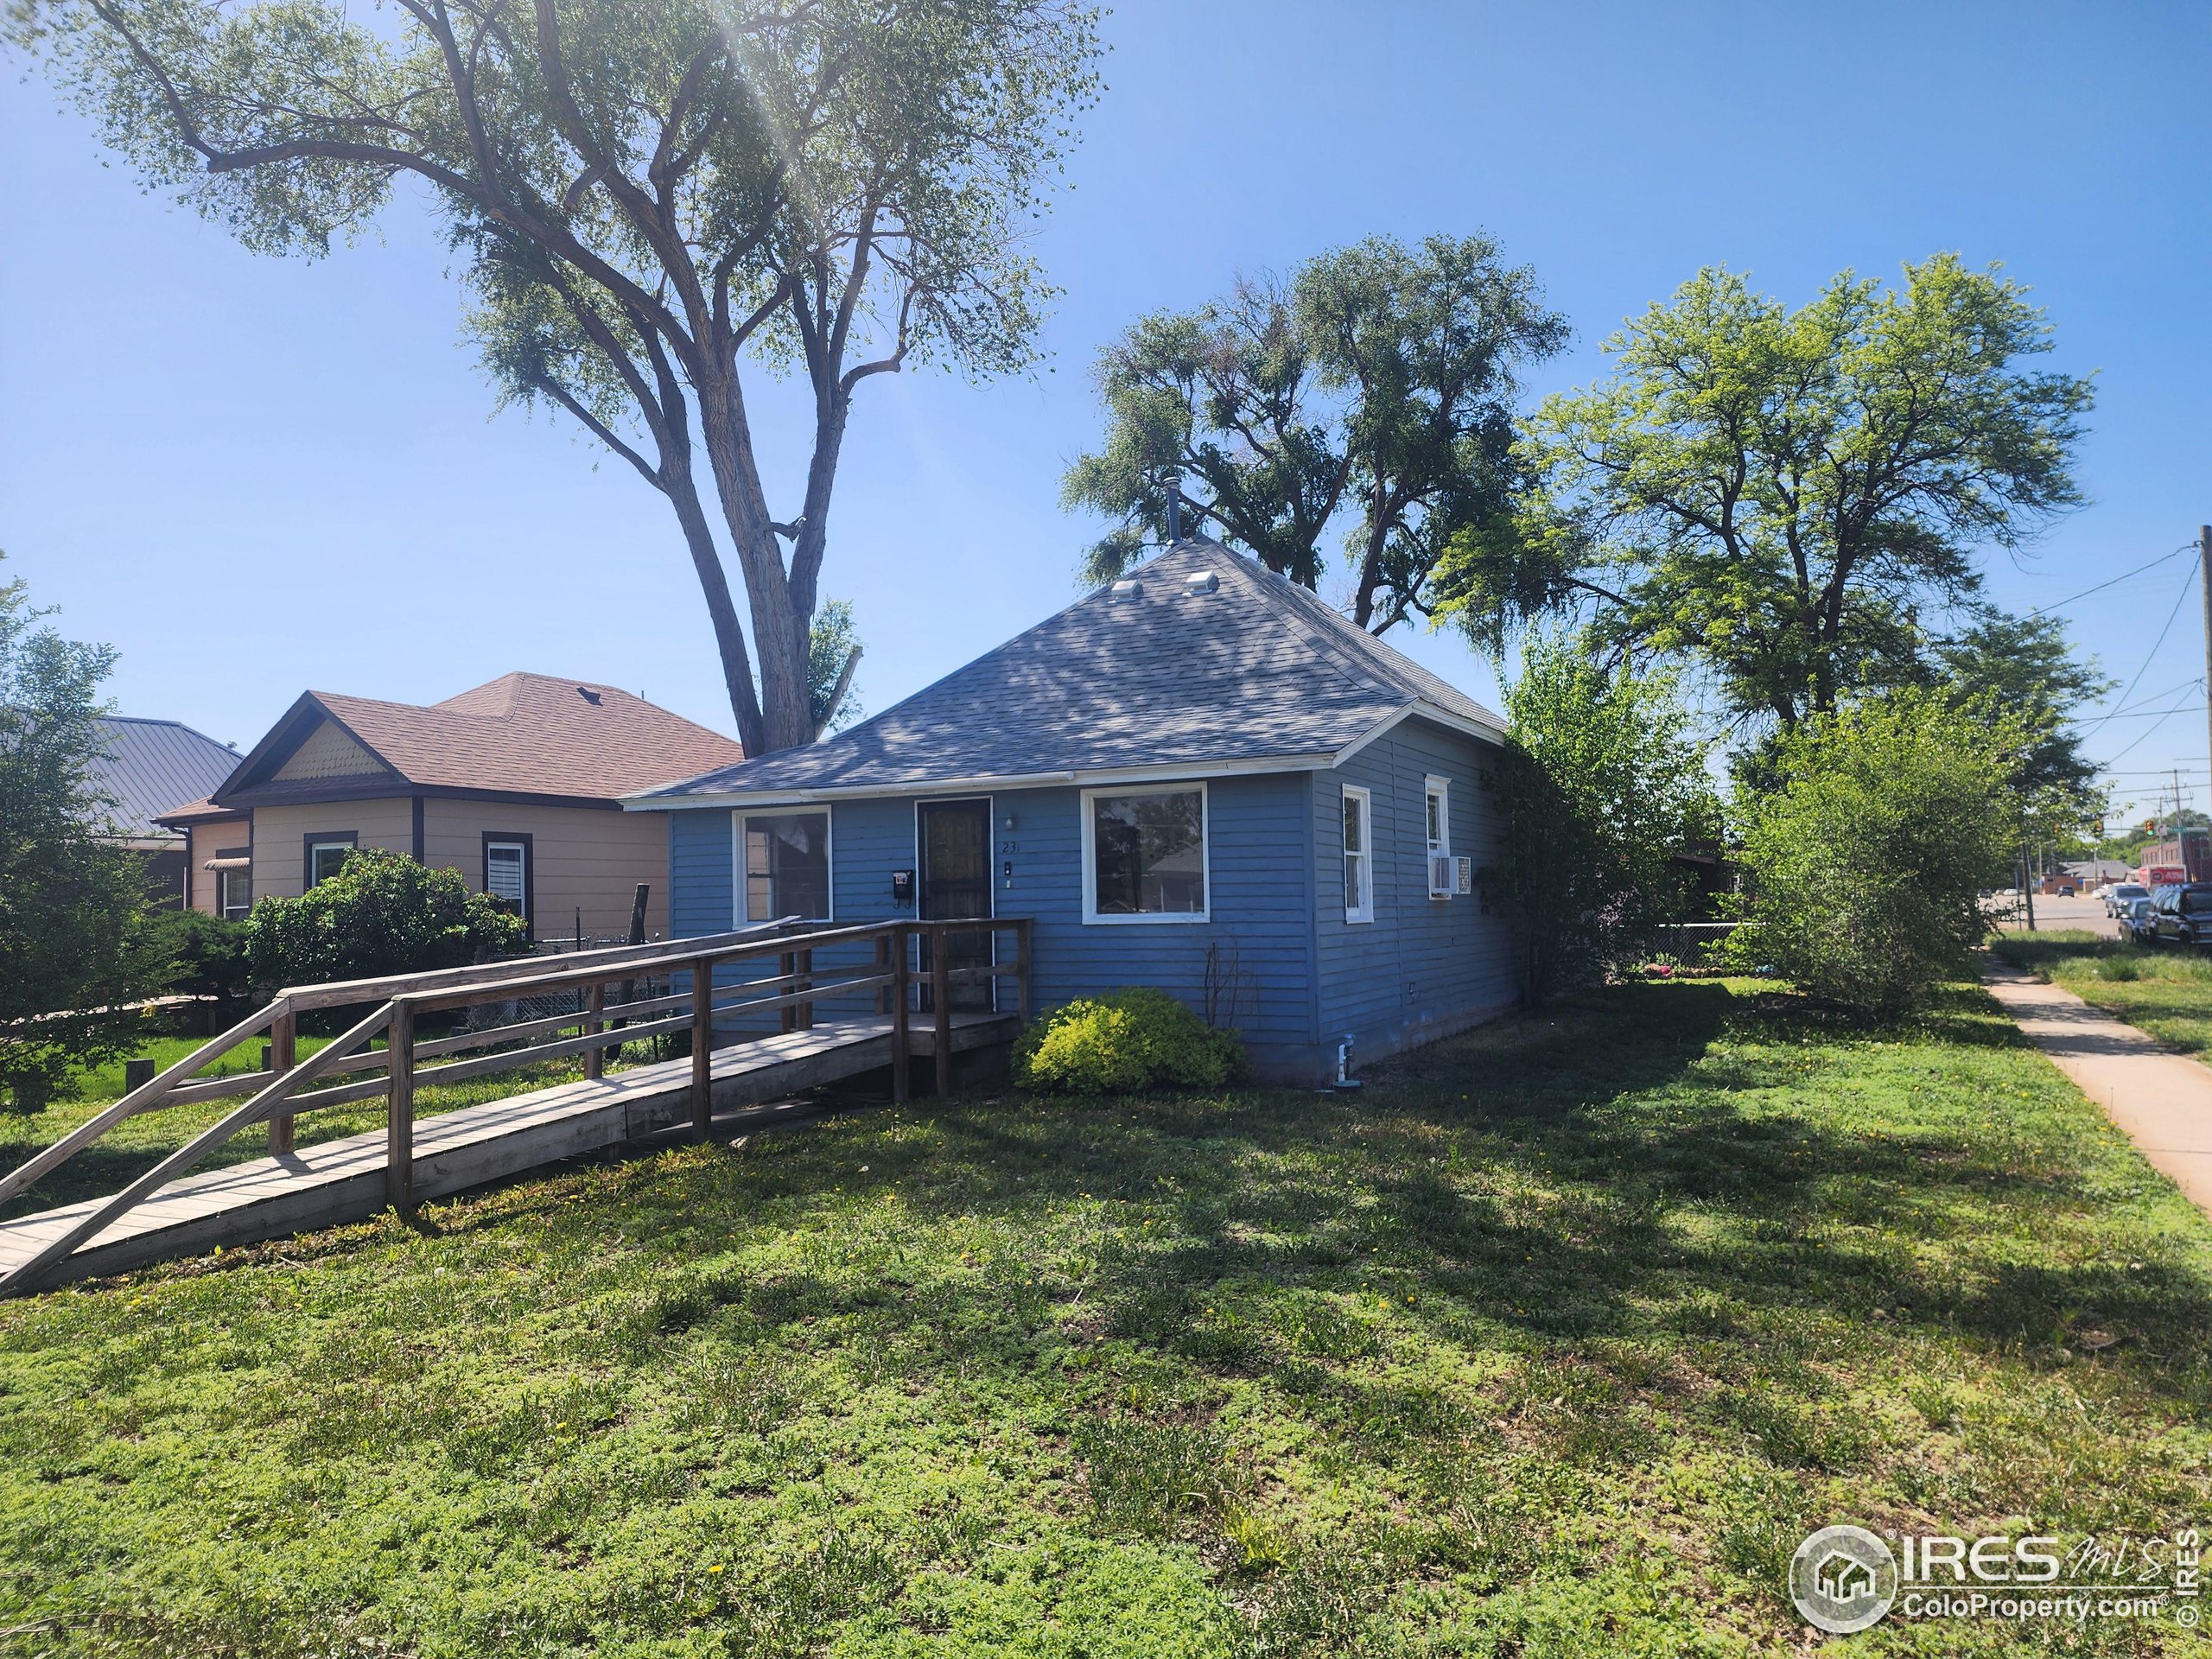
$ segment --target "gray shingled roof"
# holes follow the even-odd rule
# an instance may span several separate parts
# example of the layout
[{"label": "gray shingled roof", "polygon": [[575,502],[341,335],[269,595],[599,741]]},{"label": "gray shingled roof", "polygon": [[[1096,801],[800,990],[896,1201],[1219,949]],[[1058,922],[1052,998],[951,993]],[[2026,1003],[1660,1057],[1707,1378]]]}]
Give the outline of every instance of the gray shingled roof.
[{"label": "gray shingled roof", "polygon": [[[1187,541],[1131,572],[1142,593],[1132,600],[1098,591],[886,711],[821,744],[753,760],[636,798],[655,801],[786,791],[893,789],[950,781],[1281,760],[1308,761],[1339,750],[1417,702],[1499,732],[1500,717],[1357,626],[1310,592],[1211,542]],[[1186,592],[1185,578],[1211,571],[1220,578],[1212,594]]]},{"label": "gray shingled roof", "polygon": [[169,834],[155,823],[157,814],[207,796],[228,777],[241,758],[236,751],[175,721],[112,716],[99,720],[105,752],[87,768],[97,792],[109,799],[119,833],[134,839]]}]

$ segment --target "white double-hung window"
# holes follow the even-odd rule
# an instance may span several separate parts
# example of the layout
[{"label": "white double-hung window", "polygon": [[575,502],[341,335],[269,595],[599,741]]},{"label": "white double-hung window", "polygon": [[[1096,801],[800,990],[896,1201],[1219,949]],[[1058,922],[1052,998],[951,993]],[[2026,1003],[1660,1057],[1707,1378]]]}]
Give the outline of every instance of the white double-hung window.
[{"label": "white double-hung window", "polygon": [[1428,896],[1433,899],[1449,898],[1455,889],[1455,874],[1451,851],[1449,786],[1448,779],[1431,774],[1424,779]]},{"label": "white double-hung window", "polygon": [[1344,786],[1342,808],[1344,915],[1347,924],[1371,923],[1374,918],[1371,805],[1369,790],[1348,785]]}]

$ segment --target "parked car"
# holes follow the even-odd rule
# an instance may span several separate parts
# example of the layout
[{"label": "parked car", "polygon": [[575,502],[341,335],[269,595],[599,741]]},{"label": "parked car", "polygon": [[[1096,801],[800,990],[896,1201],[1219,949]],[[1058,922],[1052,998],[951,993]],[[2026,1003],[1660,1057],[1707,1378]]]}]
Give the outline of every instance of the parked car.
[{"label": "parked car", "polygon": [[2114,883],[2107,887],[2102,892],[2107,916],[2121,917],[2134,902],[2150,897],[2147,887],[2135,883]]},{"label": "parked car", "polygon": [[2153,894],[2153,920],[2157,942],[2195,946],[2212,944],[2212,882],[2196,882],[2162,887]]},{"label": "parked car", "polygon": [[2123,940],[2142,945],[2154,944],[2157,939],[2153,903],[2147,894],[2126,901],[2118,912],[2119,931]]}]

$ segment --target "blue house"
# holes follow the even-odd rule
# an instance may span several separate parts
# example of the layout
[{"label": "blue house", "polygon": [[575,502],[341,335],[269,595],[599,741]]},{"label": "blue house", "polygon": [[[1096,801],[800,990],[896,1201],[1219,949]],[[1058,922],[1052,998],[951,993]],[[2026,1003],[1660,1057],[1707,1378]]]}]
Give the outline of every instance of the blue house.
[{"label": "blue house", "polygon": [[625,803],[670,813],[672,933],[696,937],[788,915],[838,922],[982,916],[1033,917],[1033,984],[1039,1008],[1123,985],[1154,985],[1243,1035],[1262,1075],[1293,1081],[1327,1077],[1347,1033],[1362,1061],[1459,1031],[1506,1007],[1516,991],[1505,923],[1486,907],[1471,875],[1493,855],[1498,716],[1351,623],[1312,594],[1211,542],[1188,540],[893,708],[817,746],[747,760]]}]

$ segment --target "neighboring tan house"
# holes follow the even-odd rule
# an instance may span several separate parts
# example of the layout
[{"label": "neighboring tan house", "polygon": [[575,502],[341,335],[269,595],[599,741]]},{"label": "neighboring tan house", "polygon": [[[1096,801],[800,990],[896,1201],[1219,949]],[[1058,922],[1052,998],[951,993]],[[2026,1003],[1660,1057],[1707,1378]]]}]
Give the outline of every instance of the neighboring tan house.
[{"label": "neighboring tan house", "polygon": [[207,793],[227,777],[240,760],[237,751],[176,721],[105,715],[97,721],[103,748],[87,767],[92,789],[105,803],[115,840],[145,856],[148,893],[162,907],[182,908],[188,874],[187,836],[162,818],[162,809],[180,799]]},{"label": "neighboring tan house", "polygon": [[235,918],[259,896],[294,897],[333,874],[356,847],[380,847],[462,873],[472,889],[493,893],[516,906],[537,938],[621,937],[628,928],[635,885],[649,885],[648,936],[665,934],[668,912],[668,831],[664,816],[622,812],[620,798],[741,760],[738,743],[613,687],[513,672],[428,708],[314,691],[302,696],[208,798],[162,814],[162,821],[190,836],[194,906]]}]

